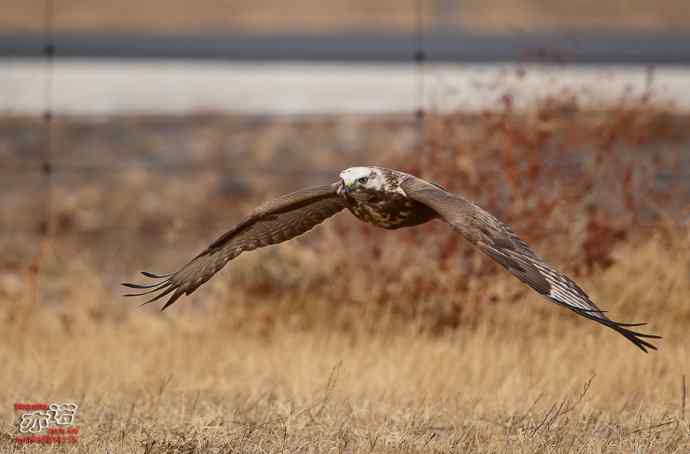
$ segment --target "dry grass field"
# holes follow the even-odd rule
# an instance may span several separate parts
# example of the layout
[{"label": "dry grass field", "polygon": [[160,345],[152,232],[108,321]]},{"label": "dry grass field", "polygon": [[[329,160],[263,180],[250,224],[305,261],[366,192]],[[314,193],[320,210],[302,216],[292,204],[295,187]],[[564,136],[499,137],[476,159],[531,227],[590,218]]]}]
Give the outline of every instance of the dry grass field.
[{"label": "dry grass field", "polygon": [[[133,0],[108,1],[104,0],[52,0],[54,15],[54,26],[57,30],[100,31],[212,32],[233,31],[273,32],[277,31],[318,32],[353,29],[398,30],[412,30],[417,26],[417,12],[420,7],[425,26],[458,26],[477,32],[516,32],[534,30],[579,30],[599,29],[686,30],[690,24],[690,13],[683,0],[610,0],[603,2],[588,0],[553,1],[533,0],[442,0],[438,1],[410,0],[332,0],[326,3],[316,0],[292,0],[288,9],[282,0],[198,0],[192,3],[182,0],[151,0],[144,2]],[[0,30],[38,31],[42,29],[46,0],[4,0],[0,23]]]},{"label": "dry grass field", "polygon": [[[212,116],[173,118],[57,118],[53,136],[55,167],[48,238],[37,231],[45,212],[46,179],[38,170],[44,142],[41,123],[24,117],[0,120],[0,156],[3,163],[0,203],[0,384],[0,452],[44,452],[45,447],[17,445],[15,402],[78,402],[79,443],[52,447],[57,452],[190,453],[263,452],[690,453],[690,410],[683,381],[690,379],[690,255],[687,118],[645,105],[581,112],[575,104],[549,101],[530,114],[513,115],[508,102],[504,114],[429,116],[421,132],[410,119],[346,117],[281,120]],[[657,351],[645,355],[616,333],[544,301],[474,252],[440,223],[400,232],[381,232],[341,214],[302,239],[240,257],[207,285],[163,313],[122,298],[118,283],[134,279],[136,270],[171,271],[263,199],[310,184],[331,181],[340,167],[365,162],[407,169],[468,195],[507,221],[547,259],[574,277],[615,320],[649,322],[646,331],[662,335]]]}]

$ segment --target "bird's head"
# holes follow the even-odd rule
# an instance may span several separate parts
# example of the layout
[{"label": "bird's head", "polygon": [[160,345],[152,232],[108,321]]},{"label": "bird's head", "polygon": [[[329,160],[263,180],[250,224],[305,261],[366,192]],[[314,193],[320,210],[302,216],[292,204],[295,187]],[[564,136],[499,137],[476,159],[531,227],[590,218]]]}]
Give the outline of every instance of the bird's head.
[{"label": "bird's head", "polygon": [[342,186],[343,190],[349,193],[363,192],[384,191],[386,184],[385,178],[383,173],[380,169],[373,167],[352,167],[342,171],[339,175],[342,181]]}]

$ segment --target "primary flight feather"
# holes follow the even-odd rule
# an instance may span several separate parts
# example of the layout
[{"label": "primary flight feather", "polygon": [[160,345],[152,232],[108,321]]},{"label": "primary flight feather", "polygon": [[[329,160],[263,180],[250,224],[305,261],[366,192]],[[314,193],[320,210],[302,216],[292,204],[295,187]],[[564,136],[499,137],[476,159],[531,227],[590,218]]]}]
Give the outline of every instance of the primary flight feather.
[{"label": "primary flight feather", "polygon": [[247,217],[219,238],[175,273],[163,275],[144,272],[146,276],[160,281],[147,285],[124,283],[125,286],[144,291],[125,295],[130,296],[153,295],[144,305],[170,295],[161,309],[167,308],[181,296],[190,294],[214,275],[228,262],[243,252],[286,241],[304,233],[345,208],[362,221],[387,229],[415,226],[436,219],[444,220],[467,240],[549,301],[563,306],[580,315],[602,324],[618,332],[643,351],[657,348],[645,339],[656,339],[660,336],[644,334],[629,329],[643,324],[618,323],[608,318],[576,283],[549,265],[541,258],[505,224],[475,204],[438,186],[403,172],[381,167],[352,167],[341,172],[339,181],[332,184],[302,190],[277,198],[258,207]]}]

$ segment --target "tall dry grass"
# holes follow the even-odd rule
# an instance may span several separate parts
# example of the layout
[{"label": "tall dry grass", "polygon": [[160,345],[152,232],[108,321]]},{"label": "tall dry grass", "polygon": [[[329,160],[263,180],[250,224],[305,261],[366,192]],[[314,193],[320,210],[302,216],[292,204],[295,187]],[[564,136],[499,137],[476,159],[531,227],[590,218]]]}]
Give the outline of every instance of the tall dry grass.
[{"label": "tall dry grass", "polygon": [[[103,181],[74,173],[56,179],[56,235],[39,250],[40,238],[23,230],[4,237],[0,297],[0,384],[1,451],[43,451],[41,446],[16,446],[14,401],[79,402],[80,443],[55,449],[68,452],[406,452],[681,453],[690,452],[690,413],[684,381],[690,373],[687,333],[690,320],[690,234],[681,214],[688,202],[682,171],[687,159],[686,119],[646,107],[584,113],[547,103],[532,114],[430,117],[421,143],[393,141],[414,133],[413,125],[395,120],[363,122],[344,134],[340,123],[257,125],[240,145],[268,163],[273,152],[296,140],[307,153],[343,135],[362,152],[326,154],[321,169],[370,156],[369,149],[381,151],[371,161],[410,170],[473,198],[505,219],[548,260],[573,276],[614,319],[650,322],[645,329],[664,336],[657,351],[645,355],[616,333],[542,300],[457,239],[441,223],[401,232],[386,232],[355,223],[345,213],[304,238],[241,257],[207,285],[163,314],[121,299],[117,285],[142,267],[166,272],[211,239],[222,222],[272,192],[263,179],[250,180],[241,201],[221,192],[225,183],[210,174],[140,174],[128,168],[115,171]],[[93,125],[74,119],[61,123],[57,141],[77,155],[97,137],[119,137],[120,145],[102,144],[101,157],[127,143],[143,143],[170,153],[164,120],[113,120]],[[172,120],[174,140],[204,151],[209,142],[223,155],[229,146],[217,128],[229,119]],[[198,217],[202,223],[178,226],[174,219]],[[129,228],[106,228],[126,214]],[[23,125],[15,119],[11,129],[22,138]],[[177,127],[179,121],[197,122],[186,132]],[[31,220],[29,212],[17,215],[17,223]],[[111,131],[135,131],[124,138]],[[8,211],[8,195],[0,207]]]}]

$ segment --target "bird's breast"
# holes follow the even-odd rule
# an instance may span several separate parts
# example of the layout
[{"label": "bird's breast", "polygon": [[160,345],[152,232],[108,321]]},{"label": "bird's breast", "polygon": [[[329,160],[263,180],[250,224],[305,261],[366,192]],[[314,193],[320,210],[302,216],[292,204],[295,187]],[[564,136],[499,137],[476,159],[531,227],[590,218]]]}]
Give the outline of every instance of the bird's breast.
[{"label": "bird's breast", "polygon": [[417,225],[428,221],[436,217],[436,213],[425,205],[397,194],[392,195],[386,194],[371,194],[367,197],[361,197],[351,198],[349,209],[358,219],[381,228],[392,229]]}]

